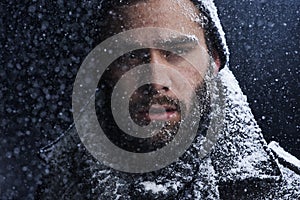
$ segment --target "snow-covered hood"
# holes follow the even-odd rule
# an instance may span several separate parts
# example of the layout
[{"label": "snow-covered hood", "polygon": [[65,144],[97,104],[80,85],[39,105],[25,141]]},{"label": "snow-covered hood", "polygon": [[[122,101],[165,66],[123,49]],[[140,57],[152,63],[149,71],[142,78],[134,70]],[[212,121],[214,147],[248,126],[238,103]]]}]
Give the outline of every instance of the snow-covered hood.
[{"label": "snow-covered hood", "polygon": [[225,33],[224,32],[219,18],[217,9],[215,5],[214,0],[191,0],[194,4],[199,10],[202,13],[208,18],[208,25],[207,29],[209,30],[208,37],[210,37],[210,39],[214,44],[216,49],[219,54],[221,65],[220,69],[225,68],[223,67],[228,66],[229,62],[229,51],[228,47],[226,43]]},{"label": "snow-covered hood", "polygon": [[[221,64],[220,69],[225,68],[223,67],[228,66],[229,62],[229,50],[226,43],[225,34],[222,27],[220,20],[218,16],[218,12],[213,0],[191,0],[191,1],[200,12],[200,14],[205,16],[205,24],[204,26],[206,37],[208,37],[213,47],[218,53],[220,60]],[[106,15],[107,13],[106,12],[110,10],[114,7],[129,4],[130,2],[134,2],[135,1],[119,0],[113,0],[115,1],[107,0],[102,0],[100,3],[100,7],[103,12],[105,12],[100,15]],[[179,0],[174,0],[174,3],[183,3]],[[199,22],[201,27],[203,27],[203,22],[201,19]]]}]

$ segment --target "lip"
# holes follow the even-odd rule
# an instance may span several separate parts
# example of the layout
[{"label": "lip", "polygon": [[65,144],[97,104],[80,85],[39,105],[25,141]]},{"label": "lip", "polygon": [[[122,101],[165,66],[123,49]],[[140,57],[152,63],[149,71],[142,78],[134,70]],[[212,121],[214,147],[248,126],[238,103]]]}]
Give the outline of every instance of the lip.
[{"label": "lip", "polygon": [[175,105],[171,105],[163,104],[164,105],[158,104],[154,104],[150,106],[150,109],[142,109],[138,111],[139,115],[143,117],[142,118],[151,120],[168,121],[169,121],[178,117],[179,115],[179,113]]},{"label": "lip", "polygon": [[155,112],[155,114],[149,113],[148,115],[151,120],[167,121],[171,120],[172,119],[177,117],[179,113],[176,111],[168,111],[170,112],[165,112],[160,114],[156,114]]}]

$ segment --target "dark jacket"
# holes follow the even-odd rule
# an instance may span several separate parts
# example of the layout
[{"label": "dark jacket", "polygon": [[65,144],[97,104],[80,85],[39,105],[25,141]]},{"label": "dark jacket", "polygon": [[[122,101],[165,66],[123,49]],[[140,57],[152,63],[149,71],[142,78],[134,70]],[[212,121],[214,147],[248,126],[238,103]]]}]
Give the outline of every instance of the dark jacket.
[{"label": "dark jacket", "polygon": [[[131,174],[116,171],[103,165],[92,157],[80,141],[74,127],[61,136],[58,140],[41,151],[41,156],[45,163],[45,173],[36,195],[37,199],[252,199],[300,199],[300,169],[299,160],[285,152],[274,142],[268,146],[264,139],[247,103],[246,98],[242,93],[237,82],[229,69],[225,67],[219,74],[220,83],[223,87],[222,92],[225,97],[225,116],[223,129],[219,131],[221,136],[207,156],[201,159],[195,154],[189,157],[184,155],[177,161],[164,169],[155,172],[142,174]],[[196,139],[193,144],[193,150],[201,150],[201,143]]]}]

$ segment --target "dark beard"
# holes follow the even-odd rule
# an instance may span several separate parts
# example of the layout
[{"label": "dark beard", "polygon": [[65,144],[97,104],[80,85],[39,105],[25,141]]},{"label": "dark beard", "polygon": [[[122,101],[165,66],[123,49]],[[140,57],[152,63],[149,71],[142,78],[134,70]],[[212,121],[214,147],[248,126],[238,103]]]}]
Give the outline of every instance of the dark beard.
[{"label": "dark beard", "polygon": [[[209,98],[207,97],[200,100],[206,104],[202,104],[197,108],[202,110],[202,116],[199,124],[198,133],[192,145],[188,148],[184,154],[170,165],[162,169],[156,171],[145,173],[137,173],[137,174],[121,172],[110,168],[106,171],[98,170],[102,167],[97,168],[93,173],[93,178],[96,180],[102,180],[108,177],[110,179],[109,183],[94,185],[96,191],[100,192],[94,194],[98,199],[100,194],[104,198],[115,198],[116,193],[120,194],[126,199],[171,199],[176,198],[177,195],[190,185],[197,176],[203,161],[204,160],[198,158],[198,154],[201,150],[201,146],[209,121]],[[166,128],[161,130],[157,136],[161,135],[167,138],[162,139],[158,137],[153,137],[149,143],[143,143],[148,150],[153,150],[153,143],[164,145],[168,143],[174,136],[167,137],[165,136],[171,133],[171,135],[177,133],[177,130],[174,131]],[[158,185],[166,189],[166,192],[163,191],[155,192],[146,187],[145,184],[150,184]],[[199,93],[207,90],[203,88]],[[183,128],[189,128],[188,126]],[[110,193],[114,191],[115,193]],[[193,115],[192,110],[191,113]]]},{"label": "dark beard", "polygon": [[[112,180],[104,184],[106,185],[98,184],[94,185],[96,191],[100,191],[104,198],[111,198],[115,196],[109,192],[114,191],[118,191],[118,193],[124,195],[124,198],[141,199],[148,199],[173,198],[189,184],[190,184],[197,175],[200,166],[203,160],[199,158],[199,153],[209,123],[209,117],[211,100],[210,95],[210,82],[205,78],[203,84],[197,88],[196,92],[199,103],[196,109],[200,110],[201,116],[200,121],[196,121],[199,125],[197,135],[192,144],[183,155],[170,165],[162,169],[147,173],[137,174],[121,172],[108,167],[103,174],[103,170],[95,169],[93,172],[93,176],[95,180],[102,180],[109,176]],[[141,153],[150,152],[162,147],[172,140],[181,124],[179,123],[168,126],[168,124],[163,128],[153,137],[147,140],[128,137],[128,135],[118,128],[111,113],[111,94],[115,84],[110,82],[103,89],[98,91],[96,95],[96,112],[101,126],[106,134],[112,142],[121,148],[132,152]],[[164,186],[167,189],[167,193],[161,192],[156,193],[146,189],[144,183],[153,183]],[[210,80],[213,67],[211,65],[210,69],[207,75]],[[196,112],[195,110],[191,110],[188,114],[194,116]],[[182,127],[187,129],[190,127]],[[116,185],[118,182],[118,188]]]},{"label": "dark beard", "polygon": [[[177,133],[179,128],[183,128],[189,130],[190,127],[179,127],[182,125],[181,121],[174,123],[164,122],[164,126],[158,130],[152,137],[146,138],[138,138],[127,134],[120,129],[116,123],[113,117],[111,110],[111,102],[110,95],[105,95],[108,87],[105,87],[105,91],[100,89],[96,95],[96,111],[99,122],[103,130],[106,135],[114,144],[123,149],[131,152],[138,153],[146,153],[151,152],[164,147],[174,138]],[[200,122],[195,120],[195,123],[199,123],[199,128],[197,129],[202,129],[206,126],[204,122],[207,121],[210,105],[210,97],[208,93],[208,85],[205,80],[204,83],[196,89],[197,98],[200,104],[196,106],[195,110],[191,110],[187,113],[193,116],[192,118],[197,120],[196,111],[200,111],[200,115],[201,117]],[[175,104],[178,108],[180,103],[178,99],[170,99],[167,97],[162,97],[155,102],[162,103],[169,103]],[[147,102],[141,102],[142,106],[149,106],[150,102],[146,101]],[[135,105],[131,107],[135,111],[139,105]],[[186,110],[186,107],[179,109]],[[147,124],[147,122],[143,122],[141,123]],[[182,102],[181,105],[185,105]]]}]

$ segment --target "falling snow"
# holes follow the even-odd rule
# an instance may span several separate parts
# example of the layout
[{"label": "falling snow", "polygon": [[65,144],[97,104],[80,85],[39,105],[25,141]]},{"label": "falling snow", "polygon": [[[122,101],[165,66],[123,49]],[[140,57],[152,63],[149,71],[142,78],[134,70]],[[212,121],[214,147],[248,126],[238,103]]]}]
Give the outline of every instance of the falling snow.
[{"label": "falling snow", "polygon": [[[73,121],[71,103],[72,88],[78,70],[85,57],[94,48],[98,25],[97,16],[100,6],[98,0],[69,1],[61,0],[54,2],[42,0],[38,1],[1,1],[0,6],[1,17],[0,22],[0,132],[0,199],[34,199],[34,195],[37,185],[41,183],[41,175],[51,173],[38,156],[39,150],[53,141],[69,128]],[[242,90],[247,96],[250,106],[267,142],[275,140],[286,150],[300,159],[299,116],[299,74],[300,8],[299,1],[289,0],[268,1],[264,0],[215,0],[220,16],[231,55],[229,65],[239,81]],[[248,164],[251,160],[250,156],[235,161],[236,170],[247,170]],[[165,186],[154,187],[153,183],[147,182],[145,188],[154,191],[165,191]],[[283,172],[283,176],[292,178],[291,171],[279,165]],[[200,182],[196,187],[202,188],[211,187]],[[177,190],[180,186],[172,182],[171,188]],[[298,182],[294,181],[286,184],[297,186]],[[218,195],[215,191],[211,196]]]}]

